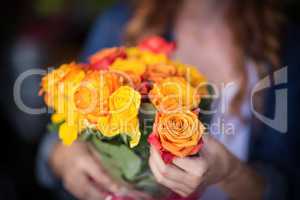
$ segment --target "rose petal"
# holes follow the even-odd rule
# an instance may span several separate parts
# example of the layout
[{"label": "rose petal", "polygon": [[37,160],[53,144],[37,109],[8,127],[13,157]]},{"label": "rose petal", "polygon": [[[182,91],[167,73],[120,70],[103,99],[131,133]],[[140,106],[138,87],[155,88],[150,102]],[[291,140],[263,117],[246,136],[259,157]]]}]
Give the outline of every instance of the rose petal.
[{"label": "rose petal", "polygon": [[145,81],[143,81],[140,85],[138,89],[139,92],[143,95],[148,95],[149,91],[152,89],[152,85],[151,82]]},{"label": "rose petal", "polygon": [[147,50],[152,52],[155,53],[160,53],[164,54],[169,55],[174,51],[176,46],[174,42],[169,42],[164,39],[164,38],[157,36],[153,36],[144,39],[139,43],[138,47],[143,50]]},{"label": "rose petal", "polygon": [[110,64],[114,61],[109,58],[104,58],[106,59],[102,59],[93,63],[90,65],[90,69],[95,70],[108,70],[108,69],[110,65]]},{"label": "rose petal", "polygon": [[127,55],[124,48],[112,48],[108,49],[105,49],[96,53],[89,57],[90,67],[90,69],[95,70],[107,70],[109,67],[117,58],[124,59],[128,56]]},{"label": "rose petal", "polygon": [[165,151],[161,151],[160,154],[161,152],[161,156],[163,160],[166,164],[168,164],[172,163],[172,162],[175,157],[174,155],[169,152]]},{"label": "rose petal", "polygon": [[200,112],[200,108],[197,108],[193,110],[193,114],[194,113],[198,116]]},{"label": "rose petal", "polygon": [[157,150],[161,151],[162,147],[159,139],[157,135],[153,132],[148,136],[148,143],[154,146]]},{"label": "rose petal", "polygon": [[160,142],[159,137],[154,133],[156,132],[154,132],[150,134],[148,138],[148,143],[154,146],[159,152],[163,160],[166,164],[170,164],[173,160],[175,157],[174,155],[167,151],[163,150],[163,149]]},{"label": "rose petal", "polygon": [[201,139],[198,144],[198,145],[194,147],[191,153],[191,154],[195,154],[199,152],[200,152],[200,151],[202,148],[204,144],[202,139]]}]

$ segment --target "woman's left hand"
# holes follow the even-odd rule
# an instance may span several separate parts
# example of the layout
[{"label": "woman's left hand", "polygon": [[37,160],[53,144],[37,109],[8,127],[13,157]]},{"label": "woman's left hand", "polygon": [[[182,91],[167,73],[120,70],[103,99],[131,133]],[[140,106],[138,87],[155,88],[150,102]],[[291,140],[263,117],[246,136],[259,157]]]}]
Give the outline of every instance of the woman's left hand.
[{"label": "woman's left hand", "polygon": [[201,152],[199,157],[195,157],[179,158],[174,159],[172,164],[165,164],[160,155],[158,151],[153,147],[151,147],[151,153],[149,161],[150,167],[157,181],[161,184],[167,187],[181,196],[186,197],[190,195],[198,189],[201,190],[205,189],[207,186],[221,182],[231,175],[235,171],[239,168],[241,162],[234,156],[220,143],[210,136],[205,135],[203,139],[204,141],[204,146]]}]

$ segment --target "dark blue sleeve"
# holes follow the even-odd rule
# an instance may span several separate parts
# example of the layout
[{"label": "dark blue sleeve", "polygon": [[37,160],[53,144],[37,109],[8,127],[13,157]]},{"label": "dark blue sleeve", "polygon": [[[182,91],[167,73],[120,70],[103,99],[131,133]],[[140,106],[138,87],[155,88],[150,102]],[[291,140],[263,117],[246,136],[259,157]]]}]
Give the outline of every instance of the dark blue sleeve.
[{"label": "dark blue sleeve", "polygon": [[[287,89],[288,96],[287,99],[287,125],[288,129],[286,133],[281,133],[270,127],[261,123],[260,126],[255,126],[256,131],[253,142],[251,145],[251,160],[253,161],[262,163],[270,169],[276,173],[268,173],[272,171],[267,169],[267,175],[270,182],[270,194],[278,192],[280,190],[286,189],[284,199],[299,199],[300,195],[299,186],[300,188],[300,161],[299,157],[300,147],[300,120],[299,122],[300,110],[299,102],[300,96],[300,80],[299,76],[300,72],[300,29],[294,26],[290,26],[285,30],[286,38],[282,47],[282,68],[287,67],[288,76],[287,83],[279,86],[274,85],[270,90],[266,96],[265,115],[269,115],[270,118],[275,117],[274,114],[275,105],[279,103],[275,99],[274,90]],[[283,115],[285,113],[278,113]]]},{"label": "dark blue sleeve", "polygon": [[282,57],[283,63],[283,67],[288,67],[288,82],[287,86],[288,92],[288,120],[287,118],[288,126],[288,130],[286,134],[282,136],[284,143],[283,149],[287,149],[283,151],[275,153],[278,161],[278,163],[281,159],[281,167],[286,170],[286,174],[288,181],[289,191],[290,199],[300,199],[300,158],[299,154],[300,150],[300,123],[299,119],[300,113],[300,108],[299,104],[300,96],[300,80],[299,76],[300,72],[300,27],[295,25],[293,25],[286,29],[287,34],[287,38],[286,43],[283,48],[283,53]]},{"label": "dark blue sleeve", "polygon": [[80,61],[85,61],[90,55],[103,48],[118,46],[122,43],[124,29],[128,20],[130,16],[130,9],[128,5],[120,3],[114,6],[110,9],[99,16],[92,27],[93,27],[88,35],[87,40],[84,46],[83,51],[80,57]]}]

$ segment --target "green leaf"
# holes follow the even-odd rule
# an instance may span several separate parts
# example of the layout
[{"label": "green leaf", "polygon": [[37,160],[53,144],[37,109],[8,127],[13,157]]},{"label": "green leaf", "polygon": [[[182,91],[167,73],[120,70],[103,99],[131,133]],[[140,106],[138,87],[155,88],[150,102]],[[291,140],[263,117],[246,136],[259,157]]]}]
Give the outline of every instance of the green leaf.
[{"label": "green leaf", "polygon": [[127,134],[120,134],[121,137],[124,143],[124,144],[128,145],[129,144],[128,139],[128,138]]},{"label": "green leaf", "polygon": [[142,160],[134,153],[133,149],[131,149],[125,145],[124,144],[118,145],[111,144],[100,140],[95,136],[94,135],[92,140],[94,145],[99,152],[104,155],[107,156],[114,165],[119,168],[122,173],[126,179],[130,180],[134,180],[134,179],[139,172],[140,172],[142,164]]},{"label": "green leaf", "polygon": [[99,155],[99,157],[101,160],[101,164],[104,168],[105,170],[109,172],[110,176],[116,181],[120,182],[124,181],[123,178],[122,172],[117,164],[112,157],[109,156],[104,154]]},{"label": "green leaf", "polygon": [[145,175],[142,179],[138,180],[135,184],[135,187],[137,190],[146,191],[154,198],[152,199],[162,199],[160,198],[164,196],[165,193],[166,195],[168,190],[164,187],[158,184],[154,177],[150,171],[151,170],[147,170],[145,173]]},{"label": "green leaf", "polygon": [[123,145],[121,145],[119,150],[120,150],[119,154],[114,156],[119,158],[121,163],[121,168],[123,172],[125,177],[130,180],[133,180],[135,177],[140,171],[142,162],[140,158],[135,154],[134,154],[133,150],[130,150],[127,146]]},{"label": "green leaf", "polygon": [[143,179],[136,183],[136,187],[141,190],[145,190],[149,192],[154,194],[158,192],[159,192],[159,188],[158,185],[153,176],[148,176],[147,178]]},{"label": "green leaf", "polygon": [[59,123],[50,123],[47,125],[47,129],[49,133],[58,133],[60,125],[65,122],[63,121]]},{"label": "green leaf", "polygon": [[86,129],[84,130],[83,130],[79,137],[79,140],[82,141],[87,141],[91,139],[92,135],[92,133],[88,130],[90,129]]}]

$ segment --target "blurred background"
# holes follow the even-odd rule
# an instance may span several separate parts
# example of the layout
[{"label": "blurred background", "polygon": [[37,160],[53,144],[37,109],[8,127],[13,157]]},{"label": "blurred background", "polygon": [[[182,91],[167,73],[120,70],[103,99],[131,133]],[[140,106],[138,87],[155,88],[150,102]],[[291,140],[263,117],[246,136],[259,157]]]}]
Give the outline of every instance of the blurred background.
[{"label": "blurred background", "polygon": [[[13,97],[13,88],[16,78],[23,72],[29,69],[38,68],[44,69],[77,59],[80,54],[88,32],[97,15],[110,6],[115,3],[115,0],[87,0],[83,1],[77,0],[11,0],[2,2],[1,9],[2,17],[0,18],[1,24],[1,47],[0,84],[1,91],[0,98],[0,119],[1,127],[0,150],[0,200],[5,199],[52,199],[50,192],[38,186],[35,175],[35,158],[39,141],[45,131],[47,122],[49,116],[45,115],[28,115],[19,110],[16,106]],[[32,107],[41,107],[44,101],[38,95],[40,76],[30,76],[24,82],[22,86],[22,99],[25,104]],[[291,21],[298,23],[300,22],[300,0],[285,0],[284,10]]]}]

